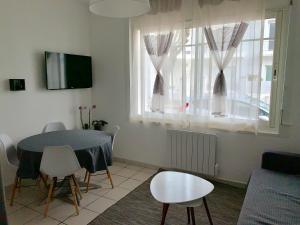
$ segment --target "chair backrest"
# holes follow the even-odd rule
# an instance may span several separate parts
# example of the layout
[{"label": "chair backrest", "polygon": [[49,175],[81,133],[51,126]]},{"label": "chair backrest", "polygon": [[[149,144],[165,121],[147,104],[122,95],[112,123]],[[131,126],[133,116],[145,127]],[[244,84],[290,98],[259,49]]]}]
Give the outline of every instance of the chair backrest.
[{"label": "chair backrest", "polygon": [[112,151],[114,148],[115,140],[118,133],[120,129],[120,126],[116,125],[114,126],[113,126],[111,130],[112,138]]},{"label": "chair backrest", "polygon": [[13,143],[13,142],[9,136],[5,134],[0,134],[0,147],[3,154],[2,155],[4,159],[5,163],[7,163],[15,167],[17,167],[19,162],[17,154],[17,151]]},{"label": "chair backrest", "polygon": [[5,187],[3,177],[3,172],[1,168],[1,165],[0,168],[0,212],[1,220],[0,218],[1,224],[6,225],[8,225],[7,215],[6,210],[7,209],[6,206],[6,202],[5,198],[6,200],[5,193]]},{"label": "chair backrest", "polygon": [[65,123],[59,122],[51,122],[47,124],[46,124],[44,128],[43,129],[42,133],[50,132],[55,131],[66,130],[66,128],[64,124]]},{"label": "chair backrest", "polygon": [[48,146],[50,147],[45,147],[42,157],[40,167],[40,171],[43,173],[48,175],[52,177],[64,177],[69,176],[73,174],[77,171],[81,169],[81,168],[75,153],[73,149],[69,146]]}]

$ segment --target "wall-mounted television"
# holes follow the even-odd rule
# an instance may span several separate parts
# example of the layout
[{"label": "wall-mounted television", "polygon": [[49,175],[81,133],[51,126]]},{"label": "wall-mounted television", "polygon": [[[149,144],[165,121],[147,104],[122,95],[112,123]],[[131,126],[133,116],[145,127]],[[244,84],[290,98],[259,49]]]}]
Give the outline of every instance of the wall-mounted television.
[{"label": "wall-mounted television", "polygon": [[45,52],[46,73],[47,89],[50,90],[69,89],[88,88],[92,87],[92,61],[90,56],[85,56],[68,54],[51,52]]}]

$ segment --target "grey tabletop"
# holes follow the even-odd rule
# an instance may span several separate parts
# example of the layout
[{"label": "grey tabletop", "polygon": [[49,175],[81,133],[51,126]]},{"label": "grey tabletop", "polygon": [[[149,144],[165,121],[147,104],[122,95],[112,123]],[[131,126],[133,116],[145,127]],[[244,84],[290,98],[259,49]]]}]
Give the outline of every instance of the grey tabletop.
[{"label": "grey tabletop", "polygon": [[67,145],[71,146],[74,150],[78,159],[78,160],[82,167],[93,173],[97,171],[104,170],[111,164],[112,158],[112,136],[102,131],[88,130],[65,130],[63,131],[58,131],[39,134],[26,138],[20,142],[19,142],[17,147],[20,158],[20,163],[18,171],[18,175],[22,178],[32,178],[34,179],[38,176],[40,163],[43,151],[46,146],[60,146]]},{"label": "grey tabletop", "polygon": [[98,146],[106,143],[111,141],[111,136],[102,131],[90,130],[66,130],[62,131],[59,131],[44,133],[36,135],[26,138],[20,142],[19,141],[18,148],[19,150],[24,151],[39,152],[43,152],[45,146],[57,146],[68,145],[72,147],[75,151],[80,150],[84,150]]}]

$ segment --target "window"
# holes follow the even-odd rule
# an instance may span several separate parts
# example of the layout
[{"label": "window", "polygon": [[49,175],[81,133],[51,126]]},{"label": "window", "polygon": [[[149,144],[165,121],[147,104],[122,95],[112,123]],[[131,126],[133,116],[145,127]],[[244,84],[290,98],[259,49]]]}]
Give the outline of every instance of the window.
[{"label": "window", "polygon": [[[151,109],[153,85],[156,73],[150,58],[145,49],[142,36],[138,29],[133,29],[134,48],[133,52],[140,65],[132,68],[131,72],[137,76],[131,76],[131,81],[138,86],[137,90],[132,90],[135,99],[131,103],[131,116],[152,121],[163,121],[171,124],[178,120],[189,125],[195,122],[204,121],[211,116],[211,101],[214,81],[218,73],[218,69],[211,55],[202,27],[195,27],[187,25],[185,31],[181,33],[183,42],[174,42],[170,48],[170,52],[165,62],[170,71],[163,67],[162,72],[165,79],[165,102],[163,115],[158,113],[154,113]],[[260,118],[259,125],[260,131],[273,132],[278,131],[280,118],[283,87],[284,63],[285,55],[284,51],[285,34],[283,25],[286,19],[286,10],[267,12],[263,27],[264,33],[260,35],[262,28],[260,21],[247,21],[249,26],[229,65],[224,71],[227,85],[227,94],[226,103],[229,111],[224,118],[212,118],[216,120],[228,120],[224,128],[234,121],[242,121],[238,126],[248,126],[247,122],[256,120],[257,116],[255,105],[258,101],[259,108],[258,113]],[[214,29],[219,29],[217,24]],[[259,50],[262,43],[262,51]]]}]

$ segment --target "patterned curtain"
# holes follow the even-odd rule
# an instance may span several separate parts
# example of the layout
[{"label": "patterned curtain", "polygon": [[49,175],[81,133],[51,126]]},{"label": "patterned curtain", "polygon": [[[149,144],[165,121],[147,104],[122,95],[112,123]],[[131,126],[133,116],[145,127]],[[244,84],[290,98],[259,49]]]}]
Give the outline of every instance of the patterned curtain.
[{"label": "patterned curtain", "polygon": [[225,97],[227,93],[226,86],[226,80],[223,72],[231,60],[247,29],[248,24],[243,22],[232,26],[225,26],[225,25],[220,28],[214,30],[210,27],[205,27],[204,30],[205,36],[211,53],[217,65],[219,72],[216,78],[214,85],[213,92],[215,99],[214,105],[214,109],[212,113],[214,115],[219,115],[223,116],[225,113],[224,103]]},{"label": "patterned curtain", "polygon": [[157,74],[155,80],[153,90],[152,107],[152,111],[158,111],[163,112],[163,108],[164,88],[164,80],[160,70],[168,53],[174,36],[173,32],[171,32],[167,34],[151,35],[145,35],[144,38],[144,42],[148,53],[155,68]]}]

